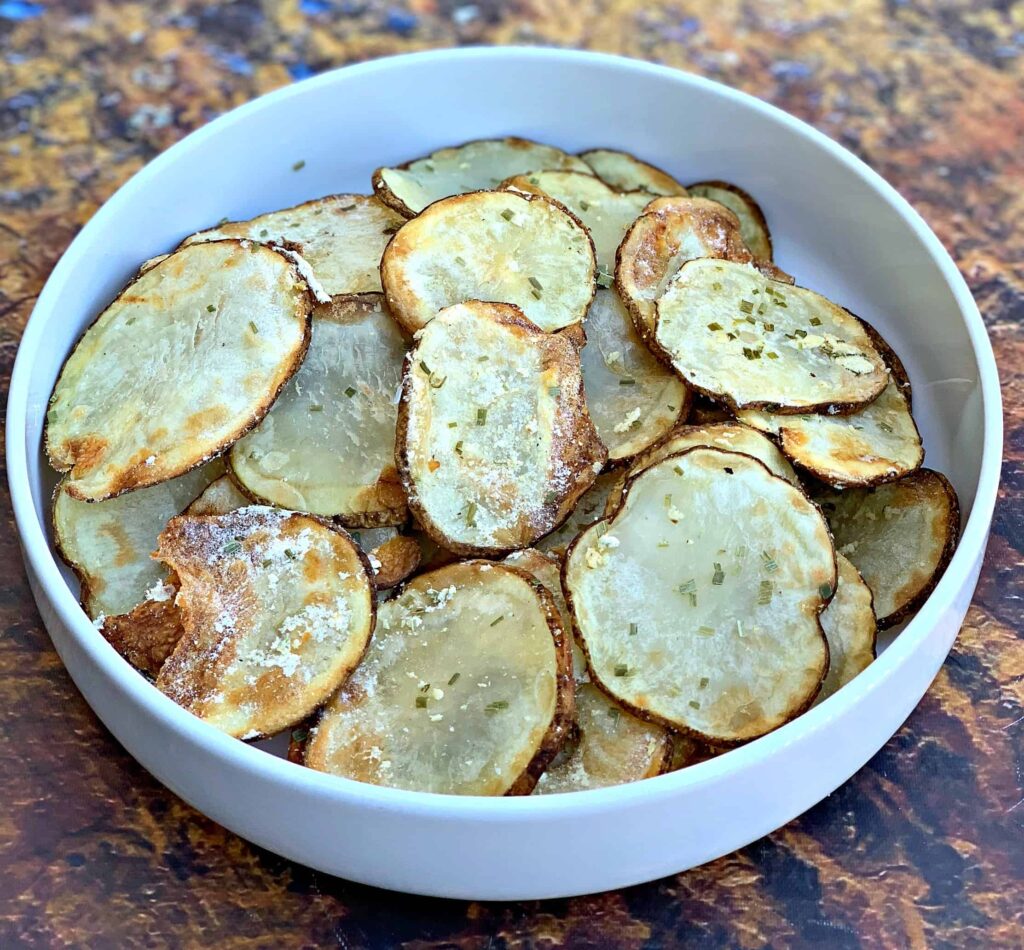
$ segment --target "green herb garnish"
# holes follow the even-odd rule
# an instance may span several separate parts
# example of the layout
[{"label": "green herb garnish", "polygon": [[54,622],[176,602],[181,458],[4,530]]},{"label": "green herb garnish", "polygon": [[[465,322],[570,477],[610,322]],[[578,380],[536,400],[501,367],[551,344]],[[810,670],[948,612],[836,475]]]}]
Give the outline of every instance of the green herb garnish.
[{"label": "green herb garnish", "polygon": [[476,412],[476,425],[485,425],[487,418],[487,408],[479,408]]},{"label": "green herb garnish", "polygon": [[707,328],[712,331],[720,331],[724,328],[717,322],[712,322],[707,325]]},{"label": "green herb garnish", "polygon": [[630,386],[635,385],[635,379],[630,377],[623,377],[618,380],[620,386]]},{"label": "green herb garnish", "polygon": [[761,555],[765,570],[773,574],[777,569],[778,565],[771,553],[762,550]]},{"label": "green herb garnish", "polygon": [[629,635],[633,636],[637,635],[638,631],[638,623],[629,623]]},{"label": "green herb garnish", "polygon": [[292,166],[292,171],[299,171],[304,168],[306,164],[305,160],[300,160],[295,162]]},{"label": "green herb garnish", "polygon": [[461,676],[460,672],[456,672],[448,679],[448,685],[451,686],[455,684]]},{"label": "green herb garnish", "polygon": [[833,595],[833,589],[831,584],[826,583],[819,586],[819,593],[822,599],[828,600]]},{"label": "green herb garnish", "polygon": [[476,527],[476,520],[475,520],[478,507],[476,503],[470,503],[466,510],[465,520],[468,527]]},{"label": "green herb garnish", "polygon": [[507,700],[497,700],[490,703],[485,706],[485,712],[492,713],[506,709],[510,706]]},{"label": "green herb garnish", "polygon": [[772,599],[774,591],[774,586],[771,580],[761,580],[758,598],[758,605],[769,605]]},{"label": "green herb garnish", "polygon": [[356,394],[356,389],[350,386],[345,389],[344,393],[345,393],[346,397],[351,398]]},{"label": "green herb garnish", "polygon": [[423,695],[417,695],[415,698],[415,707],[422,709],[427,707],[428,702],[428,698]]},{"label": "green herb garnish", "polygon": [[739,308],[743,313],[748,314],[752,313],[754,308],[753,302],[745,299],[739,303]]},{"label": "green herb garnish", "polygon": [[502,218],[507,221],[511,221],[514,215],[512,211],[508,209],[504,209],[501,213]]},{"label": "green herb garnish", "polygon": [[715,586],[720,586],[723,584],[725,577],[725,573],[722,569],[720,562],[714,562],[714,572],[711,583]]},{"label": "green herb garnish", "polygon": [[235,554],[241,550],[242,546],[240,542],[236,540],[234,540],[225,544],[222,549],[222,553],[229,556]]},{"label": "green herb garnish", "polygon": [[616,677],[623,677],[628,675],[629,670],[627,664],[615,664],[613,672]]},{"label": "green herb garnish", "polygon": [[501,615],[495,619],[491,622],[489,626],[493,628],[504,620],[504,615]]},{"label": "green herb garnish", "polygon": [[324,412],[324,406],[320,404],[311,404],[309,407],[309,412]]},{"label": "green herb garnish", "polygon": [[543,286],[537,278],[533,276],[529,276],[528,280],[530,284],[535,290],[539,291],[543,290]]},{"label": "green herb garnish", "polygon": [[815,316],[810,318],[809,323],[812,326],[820,326],[822,323],[821,319]]}]

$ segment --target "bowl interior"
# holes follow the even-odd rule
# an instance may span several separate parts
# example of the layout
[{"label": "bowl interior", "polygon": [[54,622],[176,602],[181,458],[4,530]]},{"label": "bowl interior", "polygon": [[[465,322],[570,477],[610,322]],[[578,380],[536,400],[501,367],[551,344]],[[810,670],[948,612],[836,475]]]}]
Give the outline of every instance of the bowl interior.
[{"label": "bowl interior", "polygon": [[[49,499],[56,480],[39,448],[46,403],[59,369],[80,333],[135,272],[140,260],[171,249],[184,235],[228,217],[241,218],[333,192],[368,192],[373,169],[469,139],[514,134],[552,143],[570,151],[600,146],[624,148],[666,169],[684,183],[717,177],[742,185],[761,202],[774,238],[777,262],[803,285],[822,292],[870,321],[889,339],[906,364],[914,387],[915,413],[927,448],[926,464],[947,474],[958,491],[966,521],[977,491],[986,431],[980,368],[959,303],[922,230],[850,156],[777,111],[709,82],[607,58],[509,50],[404,59],[400,68],[386,60],[311,80],[237,110],[171,149],[134,178],[88,223],[60,263],[41,297],[25,340],[31,356],[25,432],[29,481],[39,522],[49,534]],[[62,568],[70,589],[78,590],[72,574]]]}]

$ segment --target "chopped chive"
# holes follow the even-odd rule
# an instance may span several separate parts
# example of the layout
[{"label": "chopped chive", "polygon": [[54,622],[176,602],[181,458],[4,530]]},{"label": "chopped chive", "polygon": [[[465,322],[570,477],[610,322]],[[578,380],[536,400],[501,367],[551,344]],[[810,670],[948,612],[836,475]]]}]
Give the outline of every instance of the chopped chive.
[{"label": "chopped chive", "polygon": [[807,331],[800,329],[796,329],[794,332],[796,336],[802,339],[808,336]]},{"label": "chopped chive", "polygon": [[266,558],[261,561],[261,568],[265,569],[270,567],[273,564],[272,559]]},{"label": "chopped chive", "polygon": [[509,704],[507,700],[497,700],[490,703],[485,707],[485,712],[492,713],[509,708]]},{"label": "chopped chive", "polygon": [[451,686],[455,684],[461,676],[460,672],[456,672],[448,679],[448,685]]},{"label": "chopped chive", "polygon": [[681,477],[684,473],[682,467],[676,463],[674,466],[674,473]]},{"label": "chopped chive", "polygon": [[460,440],[455,443],[454,450],[457,455],[462,456],[462,450],[463,442],[464,441]]},{"label": "chopped chive", "polygon": [[535,290],[540,291],[544,289],[540,281],[534,276],[530,276],[528,280],[531,285]]},{"label": "chopped chive", "polygon": [[259,335],[259,330],[258,325],[254,321],[250,320],[248,324],[251,331],[254,335]]},{"label": "chopped chive", "polygon": [[757,307],[757,313],[762,316],[766,311],[766,304],[762,303]]},{"label": "chopped chive", "polygon": [[531,289],[531,295],[534,299],[538,300],[542,299],[542,295],[537,289]]},{"label": "chopped chive", "polygon": [[712,584],[715,586],[720,586],[723,584],[725,577],[725,573],[722,569],[720,562],[714,562],[714,573],[712,579]]},{"label": "chopped chive", "polygon": [[[351,211],[356,208],[356,204],[348,204],[339,208],[340,211],[345,212]],[[318,214],[322,212],[319,210],[316,212]]]},{"label": "chopped chive", "polygon": [[415,698],[415,707],[422,709],[427,707],[428,702],[428,698],[423,695],[417,695]]},{"label": "chopped chive", "polygon": [[345,394],[348,398],[352,398],[356,394],[356,390],[350,386],[345,389]]},{"label": "chopped chive", "polygon": [[669,542],[665,540],[663,540],[658,542],[657,547],[660,548],[668,548],[669,546]]},{"label": "chopped chive", "polygon": [[768,351],[765,355],[770,359],[774,360],[779,359],[778,354],[772,351]]},{"label": "chopped chive", "polygon": [[432,375],[429,379],[430,388],[435,389],[439,389],[443,387],[448,377],[437,377]]},{"label": "chopped chive", "polygon": [[502,218],[507,221],[511,221],[514,215],[511,210],[506,209],[501,212]]},{"label": "chopped chive", "polygon": [[689,707],[699,711],[700,705],[699,701],[694,700],[690,700],[688,703]]},{"label": "chopped chive", "polygon": [[699,685],[699,689],[703,689],[707,687],[709,683],[709,678],[705,676],[700,678]]},{"label": "chopped chive", "polygon": [[822,599],[829,599],[833,593],[833,589],[831,585],[826,583],[819,586],[819,593]]},{"label": "chopped chive", "polygon": [[885,422],[879,422],[879,428],[886,432],[891,433],[894,431],[892,426]]},{"label": "chopped chive", "polygon": [[215,312],[216,308],[214,304],[209,304],[206,308],[207,312],[211,312],[209,313]]},{"label": "chopped chive", "polygon": [[421,360],[419,361],[419,365],[424,374],[428,376],[428,377],[432,375],[432,372],[425,362]]},{"label": "chopped chive", "polygon": [[774,323],[764,322],[763,327],[766,332],[774,331],[775,327]]},{"label": "chopped chive", "polygon": [[294,560],[297,558],[297,554],[294,550],[290,548],[286,548],[284,551],[285,556],[290,560]]},{"label": "chopped chive", "polygon": [[[579,204],[582,211],[587,211],[590,207],[588,202],[582,199]],[[533,183],[536,184],[536,182],[534,179]]]},{"label": "chopped chive", "polygon": [[616,677],[623,677],[628,675],[628,664],[615,664],[613,672]]},{"label": "chopped chive", "polygon": [[324,406],[320,404],[311,404],[309,407],[309,412],[324,412]]},{"label": "chopped chive", "polygon": [[714,291],[719,291],[722,289],[722,285],[719,281],[714,281],[711,286]]},{"label": "chopped chive", "polygon": [[418,689],[422,693],[427,693],[430,688],[430,683],[425,683]]},{"label": "chopped chive", "polygon": [[489,356],[487,355],[483,355],[478,357],[477,361],[480,362],[485,362],[489,360]]},{"label": "chopped chive", "polygon": [[295,162],[292,166],[292,171],[299,171],[304,168],[306,164],[305,160],[300,160]]},{"label": "chopped chive", "polygon": [[812,326],[820,326],[822,323],[821,319],[815,316],[810,318],[809,323]]},{"label": "chopped chive", "polygon": [[479,408],[476,412],[476,425],[485,425],[487,418],[487,408]]},{"label": "chopped chive", "polygon": [[232,540],[224,545],[222,551],[226,555],[232,555],[241,550],[242,544],[236,540]]},{"label": "chopped chive", "polygon": [[612,274],[602,267],[599,267],[596,276],[596,282],[599,287],[606,289],[611,287],[613,283],[613,278]]},{"label": "chopped chive", "polygon": [[772,599],[774,591],[774,586],[771,580],[761,580],[758,598],[758,605],[769,605]]},{"label": "chopped chive", "polygon": [[269,234],[267,229],[261,229],[259,233],[260,238],[265,237]]},{"label": "chopped chive", "polygon": [[756,325],[756,321],[753,316],[748,315],[744,318],[746,322],[752,325]]},{"label": "chopped chive", "polygon": [[453,258],[455,262],[460,265],[465,265],[465,260],[461,256],[457,255]]},{"label": "chopped chive", "polygon": [[552,386],[554,387],[549,387],[548,392],[549,396],[554,397],[558,397],[560,393],[560,387],[556,386]]},{"label": "chopped chive", "polygon": [[747,300],[743,299],[739,305],[739,309],[744,313],[749,314],[753,312],[754,305],[752,301]]},{"label": "chopped chive", "polygon": [[619,378],[619,386],[630,386],[635,385],[636,380],[630,377]]},{"label": "chopped chive", "polygon": [[426,171],[431,173],[435,171],[434,167],[430,162],[424,164],[424,168]]},{"label": "chopped chive", "polygon": [[453,421],[452,421],[447,424],[448,429],[449,428],[456,428],[457,426],[457,422]]},{"label": "chopped chive", "polygon": [[308,730],[304,728],[298,728],[291,731],[290,739],[295,742],[304,742],[308,737]]},{"label": "chopped chive", "polygon": [[763,550],[761,553],[761,557],[764,564],[764,568],[770,573],[774,573],[777,569],[778,565],[772,554]]},{"label": "chopped chive", "polygon": [[466,511],[465,520],[468,527],[476,527],[476,515],[478,508],[477,503],[470,503]]},{"label": "chopped chive", "polygon": [[673,494],[669,493],[664,495],[664,503],[665,507],[670,507],[672,503],[672,495]]},{"label": "chopped chive", "polygon": [[504,615],[500,615],[488,625],[493,628],[504,620]]},{"label": "chopped chive", "polygon": [[638,631],[638,624],[634,623],[629,623],[629,635],[633,636],[637,635]]},{"label": "chopped chive", "polygon": [[711,626],[702,625],[697,629],[697,634],[702,637],[709,637],[714,635],[715,631]]},{"label": "chopped chive", "polygon": [[762,350],[748,347],[743,347],[742,350],[743,354],[747,360],[753,360],[760,359],[762,354]]},{"label": "chopped chive", "polygon": [[707,328],[712,331],[720,331],[724,328],[717,322],[713,322],[708,324],[707,323]]}]

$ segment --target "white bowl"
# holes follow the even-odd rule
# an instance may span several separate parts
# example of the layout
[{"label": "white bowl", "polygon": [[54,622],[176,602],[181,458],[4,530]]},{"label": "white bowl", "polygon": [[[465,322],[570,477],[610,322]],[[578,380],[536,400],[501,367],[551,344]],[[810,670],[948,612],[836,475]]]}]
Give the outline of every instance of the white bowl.
[{"label": "white bowl", "polygon": [[[275,92],[218,119],[161,155],[120,189],[86,225],[54,270],[36,305],[18,352],[9,398],[7,444],[10,486],[32,589],[53,642],[82,694],[115,736],[161,782],[210,817],[261,846],[313,867],[361,882],[415,893],[474,899],[516,899],[566,896],[632,884],[689,868],[745,845],[799,815],[852,775],[898,728],[927,689],[956,636],[976,584],[996,494],[1002,439],[998,379],[989,340],[966,285],[934,234],[891,186],[834,142],[772,106],[693,75],[604,55],[549,49],[455,49],[386,59],[335,71]],[[236,219],[335,191],[366,192],[373,169],[464,140],[512,133],[550,142],[572,151],[600,145],[630,149],[685,181],[720,177],[743,185],[763,203],[781,267],[875,323],[908,364],[929,464],[949,475],[959,494],[966,522],[958,551],[926,605],[867,671],[829,700],[769,736],[695,767],[632,785],[569,795],[506,799],[451,797],[380,788],[312,772],[220,734],[163,697],[109,647],[77,604],[75,579],[56,559],[48,539],[51,476],[39,448],[46,403],[60,366],[79,334],[145,258],[170,249],[183,235],[227,215]]]}]

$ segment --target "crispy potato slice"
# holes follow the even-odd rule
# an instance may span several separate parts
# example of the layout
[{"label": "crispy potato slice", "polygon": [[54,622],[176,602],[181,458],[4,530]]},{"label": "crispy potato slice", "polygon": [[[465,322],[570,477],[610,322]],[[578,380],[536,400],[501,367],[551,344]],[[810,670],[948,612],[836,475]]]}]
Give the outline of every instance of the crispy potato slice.
[{"label": "crispy potato slice", "polygon": [[[228,474],[224,474],[210,483],[180,514],[197,516],[206,515],[223,515],[247,506],[253,503],[239,488],[233,478]],[[155,549],[155,538],[153,546]]]},{"label": "crispy potato slice", "polygon": [[582,322],[594,294],[596,268],[593,244],[585,227],[563,208],[545,197],[511,192],[476,192],[438,201],[402,227],[385,250],[381,265],[382,282],[393,317],[411,334],[424,327],[442,309],[474,298],[516,304],[541,330],[554,331]]},{"label": "crispy potato slice", "polygon": [[314,298],[292,260],[268,247],[248,242],[218,241],[183,248],[135,279],[85,332],[66,361],[52,395],[46,423],[45,446],[53,467],[68,474],[64,489],[74,498],[97,501],[181,475],[223,450],[261,420],[302,361],[309,339],[309,321]]},{"label": "crispy potato slice", "polygon": [[543,170],[568,170],[589,173],[589,167],[584,161],[557,148],[515,137],[472,141],[460,146],[446,148],[396,167],[380,167],[373,174],[373,187],[376,194],[384,203],[406,217],[412,217],[437,200],[451,196],[497,188],[501,182],[516,175]]},{"label": "crispy potato slice", "polygon": [[500,553],[527,546],[560,524],[593,481],[607,455],[587,412],[577,348],[566,338],[541,332],[513,305],[472,301],[443,310],[425,329],[406,360],[395,452],[410,506],[423,528],[439,544],[459,554]]},{"label": "crispy potato slice", "polygon": [[587,404],[599,437],[608,449],[609,461],[616,461],[631,458],[655,442],[689,413],[689,389],[671,370],[651,355],[638,336],[629,315],[615,290],[598,290],[587,317],[586,332],[588,342],[580,354]]},{"label": "crispy potato slice", "polygon": [[303,365],[262,423],[234,445],[228,458],[234,475],[243,489],[261,502],[336,518],[346,526],[363,527],[398,524],[407,518],[405,497],[394,463],[394,435],[398,411],[395,399],[401,380],[406,344],[402,334],[386,312],[381,294],[338,297],[314,311],[311,344]]},{"label": "crispy potato slice", "polygon": [[302,720],[327,699],[359,663],[374,628],[375,602],[366,560],[346,532],[310,516],[254,505],[223,516],[174,517],[160,536],[158,555],[174,572],[181,587],[176,599],[186,633],[160,670],[156,686],[186,709],[230,735],[246,740],[274,734]]},{"label": "crispy potato slice", "polygon": [[754,410],[741,410],[738,415],[739,420],[777,438],[784,453],[819,480],[835,487],[876,484],[903,476],[920,467],[924,458],[923,444],[910,410],[910,385],[905,370],[893,351],[875,331],[865,327],[890,371],[889,381],[879,397],[858,411],[844,416],[833,416],[824,414],[782,415]]},{"label": "crispy potato slice", "polygon": [[828,648],[817,616],[836,588],[836,567],[832,542],[820,511],[797,489],[749,456],[708,448],[697,448],[664,459],[632,478],[616,515],[587,529],[567,552],[562,584],[588,659],[591,676],[609,694],[641,716],[721,745],[753,739],[790,720],[810,705],[828,668]]},{"label": "crispy potato slice", "polygon": [[758,204],[747,192],[735,185],[721,181],[705,181],[686,186],[689,194],[715,201],[725,206],[736,215],[740,222],[743,241],[757,260],[761,262],[771,262],[773,254],[771,237],[764,214]]},{"label": "crispy potato slice", "polygon": [[619,472],[612,471],[598,475],[592,485],[579,499],[569,516],[561,525],[538,541],[536,547],[543,552],[553,554],[559,557],[563,556],[571,543],[584,529],[604,516],[608,497],[619,477]]},{"label": "crispy potato slice", "polygon": [[858,319],[819,294],[768,279],[751,266],[714,259],[699,259],[685,263],[657,303],[656,341],[680,374],[692,387],[737,409],[764,409],[785,414],[856,409],[877,398],[888,382],[888,369]]},{"label": "crispy potato slice", "polygon": [[641,336],[649,346],[653,345],[656,314],[655,304],[684,263],[693,259],[706,257],[747,263],[752,262],[751,254],[741,240],[739,220],[728,210],[712,200],[683,198],[651,202],[646,212],[631,225],[619,247],[615,269],[615,285]]},{"label": "crispy potato slice", "polygon": [[579,219],[588,230],[593,241],[598,266],[607,282],[614,269],[616,251],[631,224],[637,219],[651,200],[650,194],[643,191],[619,192],[590,173],[566,171],[546,171],[513,177],[503,183],[502,189],[550,197],[563,205]]},{"label": "crispy potato slice", "polygon": [[308,201],[291,208],[266,213],[245,221],[229,222],[193,234],[182,242],[183,246],[227,238],[245,238],[266,243],[284,244],[297,250],[311,267],[316,279],[328,295],[381,292],[379,265],[386,244],[406,219],[370,195],[339,194]]},{"label": "crispy potato slice", "polygon": [[765,436],[754,429],[742,424],[725,422],[700,426],[682,426],[671,432],[655,445],[637,457],[625,472],[620,474],[608,495],[605,510],[606,514],[612,514],[618,508],[627,480],[645,469],[669,456],[697,447],[710,447],[749,455],[761,461],[772,473],[800,487],[799,481],[792,467],[776,446]]},{"label": "crispy potato slice", "polygon": [[597,176],[613,187],[625,191],[642,190],[654,195],[687,196],[687,191],[679,182],[662,170],[639,159],[627,152],[610,149],[592,149],[579,155]]},{"label": "crispy potato slice", "polygon": [[524,571],[487,562],[461,562],[415,578],[393,600],[381,605],[378,628],[364,661],[328,706],[307,747],[306,764],[315,769],[374,784],[437,793],[486,795],[527,794],[564,740],[572,722],[572,692],[568,635],[563,630],[550,594]]},{"label": "crispy potato slice", "polygon": [[371,565],[375,587],[379,590],[392,588],[412,575],[419,565],[421,555],[419,543],[413,538],[403,535],[398,534],[383,542],[370,550],[367,555]]},{"label": "crispy potato slice", "polygon": [[872,592],[874,609],[881,629],[893,625],[907,618],[930,594],[944,571],[956,547],[960,526],[959,504],[954,489],[944,476],[929,469],[921,469],[902,478],[873,488],[853,488],[841,491],[824,491],[814,497],[824,511],[835,539],[837,551],[847,557],[859,571]]},{"label": "crispy potato slice", "polygon": [[843,554],[837,554],[838,582],[835,596],[821,615],[821,623],[829,645],[829,669],[814,705],[823,701],[849,682],[875,660],[877,625],[873,609],[871,591],[853,564]]},{"label": "crispy potato slice", "polygon": [[673,747],[671,733],[662,726],[635,717],[590,682],[576,685],[577,729],[561,753],[540,778],[533,794],[557,794],[613,786],[652,777],[666,771],[671,760]]},{"label": "crispy potato slice", "polygon": [[156,679],[163,664],[173,651],[185,633],[180,612],[174,604],[175,587],[168,585],[165,589],[167,599],[143,601],[127,613],[105,617],[99,631],[124,659],[152,679]]},{"label": "crispy potato slice", "polygon": [[[577,719],[572,735],[541,777],[533,794],[565,792],[625,783],[658,774],[666,769],[672,748],[670,733],[661,726],[639,720],[589,682],[585,656],[573,637],[572,657]],[[525,571],[545,586],[555,602],[564,629],[569,636],[572,629],[571,617],[562,592],[559,560],[535,549],[525,549],[509,555],[504,562]]]},{"label": "crispy potato slice", "polygon": [[158,536],[167,524],[195,495],[223,473],[225,467],[219,458],[201,467],[171,480],[99,503],[88,503],[72,497],[62,480],[54,494],[52,519],[55,545],[61,556],[75,572],[80,582],[80,599],[87,614],[93,619],[127,613],[147,598],[147,591],[161,585],[167,572],[149,556],[156,548]]}]

